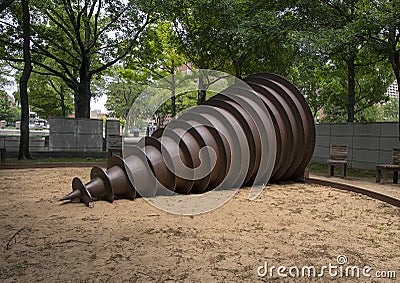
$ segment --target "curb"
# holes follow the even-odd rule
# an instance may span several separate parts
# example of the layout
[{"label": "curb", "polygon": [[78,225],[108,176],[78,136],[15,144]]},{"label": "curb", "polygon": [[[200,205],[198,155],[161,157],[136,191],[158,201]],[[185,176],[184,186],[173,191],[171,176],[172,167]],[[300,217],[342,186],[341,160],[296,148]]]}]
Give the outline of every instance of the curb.
[{"label": "curb", "polygon": [[304,183],[313,184],[327,186],[342,190],[350,191],[361,194],[366,195],[370,197],[387,203],[397,207],[400,207],[400,198],[396,198],[392,196],[382,193],[365,188],[338,182],[333,181],[329,181],[316,178],[307,178]]}]

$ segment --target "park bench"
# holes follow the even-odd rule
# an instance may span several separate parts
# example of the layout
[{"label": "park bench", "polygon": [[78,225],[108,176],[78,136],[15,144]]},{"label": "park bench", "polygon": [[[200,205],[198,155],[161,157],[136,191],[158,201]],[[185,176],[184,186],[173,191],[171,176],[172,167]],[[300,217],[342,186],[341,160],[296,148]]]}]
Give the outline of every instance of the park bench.
[{"label": "park bench", "polygon": [[348,146],[346,145],[331,145],[330,148],[330,158],[327,162],[328,166],[328,177],[333,176],[334,176],[334,167],[339,167],[341,170],[341,178],[345,178],[346,176],[347,165],[348,153]]},{"label": "park bench", "polygon": [[122,136],[118,135],[108,135],[107,138],[107,144],[108,144],[107,148],[109,156],[110,157],[114,155],[114,153],[120,156],[122,156]]},{"label": "park bench", "polygon": [[387,184],[388,182],[388,176],[390,171],[393,171],[393,183],[398,183],[398,173],[400,169],[400,149],[398,148],[393,148],[392,155],[392,164],[380,164],[376,165],[376,183],[380,182],[381,178],[382,174],[383,175],[382,182],[382,184]]}]

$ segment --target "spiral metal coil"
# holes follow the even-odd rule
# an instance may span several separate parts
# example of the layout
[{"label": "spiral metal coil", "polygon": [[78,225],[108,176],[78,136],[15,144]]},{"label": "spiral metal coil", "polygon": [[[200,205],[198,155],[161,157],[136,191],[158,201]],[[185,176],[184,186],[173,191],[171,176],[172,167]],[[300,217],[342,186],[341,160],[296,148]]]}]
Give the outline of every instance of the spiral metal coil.
[{"label": "spiral metal coil", "polygon": [[[147,188],[139,191],[140,196],[156,196],[161,187],[179,194],[202,193],[217,187],[240,187],[244,185],[263,184],[280,181],[295,180],[301,177],[313,154],[315,143],[315,129],[313,117],[305,99],[293,85],[283,78],[272,74],[262,73],[251,75],[244,80],[250,88],[246,89],[235,85],[216,95],[201,105],[193,108],[175,120],[171,121],[168,126],[168,131],[160,129],[156,131],[149,137],[144,137],[138,145],[128,150],[124,159],[113,155],[108,161],[107,170],[97,167],[92,168],[89,181],[86,185],[78,178],[74,178],[72,182],[73,191],[60,200],[79,200],[88,205],[94,200],[102,199],[111,202],[116,198],[135,199],[139,186]],[[199,154],[206,146],[210,150]]]}]

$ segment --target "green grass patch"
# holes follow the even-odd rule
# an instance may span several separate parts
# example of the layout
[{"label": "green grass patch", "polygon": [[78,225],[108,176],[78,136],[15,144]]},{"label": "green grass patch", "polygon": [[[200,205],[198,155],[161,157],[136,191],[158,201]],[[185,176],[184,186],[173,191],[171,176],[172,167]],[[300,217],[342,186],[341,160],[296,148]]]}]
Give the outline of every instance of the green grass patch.
[{"label": "green grass patch", "polygon": [[[356,169],[351,168],[347,168],[347,176],[354,177],[362,177],[360,178],[367,177],[374,177],[376,176],[376,172],[372,170]],[[311,174],[320,175],[327,175],[327,164],[320,164],[310,163],[307,167],[309,170]],[[334,171],[335,176],[339,176],[340,174],[340,170],[339,168],[335,168],[335,173]]]}]

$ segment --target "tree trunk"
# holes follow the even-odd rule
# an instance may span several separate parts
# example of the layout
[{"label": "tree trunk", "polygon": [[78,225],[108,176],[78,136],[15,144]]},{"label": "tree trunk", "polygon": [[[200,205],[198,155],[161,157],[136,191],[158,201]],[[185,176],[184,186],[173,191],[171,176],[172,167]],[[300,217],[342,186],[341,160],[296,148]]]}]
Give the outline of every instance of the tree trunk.
[{"label": "tree trunk", "polygon": [[[400,140],[400,65],[396,72],[395,70],[398,89],[398,112],[399,122],[398,120],[399,128],[399,142]],[[398,55],[397,57],[399,57]]]},{"label": "tree trunk", "polygon": [[233,62],[235,70],[235,76],[240,79],[242,79],[241,61],[241,59],[240,58],[236,58],[232,60],[234,61]]},{"label": "tree trunk", "polygon": [[198,90],[198,95],[197,104],[199,105],[204,102],[205,102],[206,98],[206,90],[203,76],[201,73],[199,77]]},{"label": "tree trunk", "polygon": [[31,158],[29,150],[29,112],[28,89],[28,83],[32,69],[32,66],[30,50],[30,21],[29,0],[22,0],[23,20],[22,26],[23,34],[23,49],[24,67],[23,72],[20,79],[20,92],[21,114],[20,137],[20,142],[18,159],[29,159]]},{"label": "tree trunk", "polygon": [[399,122],[398,120],[399,128],[399,142],[400,140],[400,71],[399,69],[396,75],[398,90],[398,112]]},{"label": "tree trunk", "polygon": [[78,118],[90,118],[90,103],[91,99],[90,82],[90,77],[85,74],[80,75],[80,80],[77,94],[75,94],[75,117]]},{"label": "tree trunk", "polygon": [[133,89],[129,88],[129,91],[127,95],[124,94],[125,102],[125,114],[124,119],[128,119],[129,112],[132,105],[131,102],[131,98],[133,94],[132,95],[132,90]]},{"label": "tree trunk", "polygon": [[79,70],[79,79],[78,92],[75,96],[75,118],[85,118],[90,119],[90,104],[92,95],[90,88],[91,83],[90,66],[90,53],[87,47],[89,45],[90,41],[91,32],[87,13],[88,9],[87,4],[82,12],[83,12],[82,17],[84,28],[84,38],[82,46],[80,46],[81,58],[81,64]]},{"label": "tree trunk", "polygon": [[354,122],[355,118],[355,100],[356,102],[355,95],[355,84],[356,86],[355,79],[355,58],[354,54],[352,54],[347,62],[348,72],[348,98],[347,113],[348,119],[347,117],[347,122]]},{"label": "tree trunk", "polygon": [[175,87],[174,74],[172,74],[172,80],[171,97],[171,101],[172,115],[173,119],[176,115],[176,92]]},{"label": "tree trunk", "polygon": [[399,97],[398,101],[399,101],[398,107],[399,119],[399,141],[400,139],[400,50],[397,50],[398,42],[397,34],[398,32],[397,27],[394,23],[393,25],[389,27],[388,39],[387,44],[387,52],[389,61],[391,65],[397,81],[398,91]]},{"label": "tree trunk", "polygon": [[60,100],[62,113],[62,117],[64,118],[66,117],[66,113],[65,98],[65,90],[63,85],[61,85],[60,90]]},{"label": "tree trunk", "polygon": [[204,101],[205,103],[206,97],[206,95],[207,93],[205,89],[200,89],[199,88],[198,93],[197,105],[201,105]]},{"label": "tree trunk", "polygon": [[396,45],[390,46],[389,56],[389,60],[392,66],[393,71],[395,75],[397,81],[399,100],[398,110],[399,116],[399,141],[400,139],[400,51],[396,50]]},{"label": "tree trunk", "polygon": [[176,94],[175,77],[175,70],[174,61],[172,58],[171,75],[171,97],[172,117],[175,118],[176,114]]}]

